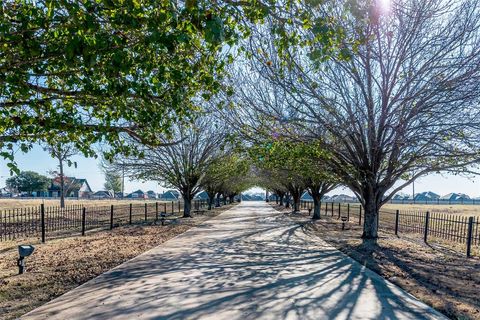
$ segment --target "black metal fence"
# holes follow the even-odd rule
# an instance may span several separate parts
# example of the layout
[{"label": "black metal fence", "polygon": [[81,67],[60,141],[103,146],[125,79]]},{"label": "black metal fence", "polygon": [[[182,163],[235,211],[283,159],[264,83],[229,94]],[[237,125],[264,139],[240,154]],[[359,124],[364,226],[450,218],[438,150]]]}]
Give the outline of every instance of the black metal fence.
[{"label": "black metal fence", "polygon": [[[149,222],[157,222],[162,213],[173,215],[183,213],[183,202],[179,201],[169,202],[148,202],[124,204],[117,204],[106,206],[93,206],[71,205],[61,208],[57,206],[48,207],[43,205],[32,207],[0,210],[0,241],[4,241],[33,237],[40,238],[43,243],[49,238],[53,238],[76,234],[85,235],[86,231],[95,230],[112,229],[119,226]],[[194,200],[192,208],[193,212],[201,210],[207,206],[207,200]]]},{"label": "black metal fence", "polygon": [[[418,235],[422,237],[424,242],[435,241],[440,241],[447,244],[454,249],[463,247],[468,257],[476,253],[480,254],[480,217],[468,217],[450,213],[390,210],[381,210],[377,222],[380,231],[389,232],[398,235],[413,236]],[[321,204],[321,215],[339,219],[345,217],[347,222],[361,224],[364,217],[363,207],[358,204],[325,202]],[[301,201],[301,209],[313,210],[313,201]]]}]

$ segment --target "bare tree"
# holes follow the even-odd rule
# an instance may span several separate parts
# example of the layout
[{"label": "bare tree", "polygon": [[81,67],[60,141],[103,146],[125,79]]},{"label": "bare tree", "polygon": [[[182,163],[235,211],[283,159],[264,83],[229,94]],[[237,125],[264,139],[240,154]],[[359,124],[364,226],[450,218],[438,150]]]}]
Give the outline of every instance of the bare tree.
[{"label": "bare tree", "polygon": [[[191,217],[191,202],[194,197],[202,188],[202,183],[208,167],[220,153],[222,145],[225,141],[225,129],[211,117],[200,116],[191,127],[180,124],[175,126],[170,138],[162,138],[163,147],[140,146],[143,154],[143,158],[127,157],[115,160],[119,167],[123,166],[130,177],[145,180],[151,180],[160,182],[167,186],[178,189],[184,201],[184,217]],[[171,140],[176,142],[170,144]]]},{"label": "bare tree", "polygon": [[[265,103],[260,96],[251,95],[250,101],[240,101],[243,95],[234,102],[268,119],[276,119],[277,125],[282,127],[282,134],[297,139],[317,139],[329,154],[325,159],[330,170],[355,193],[365,210],[363,239],[376,241],[379,209],[397,192],[419,177],[432,172],[444,171],[469,172],[478,160],[480,69],[480,4],[478,0],[421,0],[392,1],[390,8],[380,7],[376,1],[349,2],[353,6],[347,15],[342,11],[326,9],[332,2],[318,4],[314,9],[321,15],[328,11],[344,34],[345,40],[337,55],[324,61],[322,53],[323,43],[315,38],[315,28],[304,32],[303,38],[312,40],[307,47],[282,48],[281,54],[275,44],[276,35],[269,26],[256,29],[257,35],[252,39],[250,51],[254,58],[248,65],[250,77],[262,85],[267,81],[278,91],[288,96],[281,110]],[[340,9],[347,1],[333,1]]]},{"label": "bare tree", "polygon": [[70,158],[78,153],[78,149],[72,144],[58,144],[54,145],[47,145],[43,148],[50,153],[52,157],[58,161],[58,166],[59,172],[55,171],[51,172],[54,176],[54,181],[57,182],[60,188],[60,207],[63,208],[65,207],[65,194],[69,195],[68,194],[71,189],[76,185],[74,179],[70,179],[64,176],[64,170],[65,164],[72,167],[72,165],[76,167],[76,163],[71,161]]}]

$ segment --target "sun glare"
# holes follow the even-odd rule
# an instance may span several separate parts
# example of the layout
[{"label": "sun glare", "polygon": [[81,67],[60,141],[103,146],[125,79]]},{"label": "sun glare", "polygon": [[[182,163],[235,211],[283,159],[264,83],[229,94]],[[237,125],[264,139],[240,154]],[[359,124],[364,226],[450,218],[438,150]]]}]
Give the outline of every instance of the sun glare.
[{"label": "sun glare", "polygon": [[381,12],[385,13],[390,11],[391,5],[391,0],[377,0],[377,4]]}]

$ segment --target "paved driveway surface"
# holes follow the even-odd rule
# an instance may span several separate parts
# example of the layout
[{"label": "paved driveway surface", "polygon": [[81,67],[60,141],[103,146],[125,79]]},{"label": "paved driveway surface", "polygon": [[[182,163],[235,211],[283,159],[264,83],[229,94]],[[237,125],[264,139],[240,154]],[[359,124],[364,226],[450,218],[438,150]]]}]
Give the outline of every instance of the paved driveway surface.
[{"label": "paved driveway surface", "polygon": [[109,271],[26,315],[25,319],[243,319],[444,319],[440,314],[317,238],[306,234],[301,227],[262,202],[246,202],[201,225]]}]

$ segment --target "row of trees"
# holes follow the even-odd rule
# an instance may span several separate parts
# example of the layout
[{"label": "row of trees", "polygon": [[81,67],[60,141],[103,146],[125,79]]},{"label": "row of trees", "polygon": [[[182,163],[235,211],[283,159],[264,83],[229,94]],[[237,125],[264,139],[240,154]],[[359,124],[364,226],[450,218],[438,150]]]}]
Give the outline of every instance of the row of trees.
[{"label": "row of trees", "polygon": [[222,121],[215,117],[213,113],[206,111],[198,115],[192,124],[187,125],[180,123],[174,125],[168,137],[164,136],[157,137],[161,142],[161,146],[155,146],[140,144],[135,146],[140,155],[118,155],[112,159],[112,167],[118,170],[124,170],[129,177],[136,180],[155,181],[169,188],[174,188],[180,192],[184,203],[184,217],[191,217],[192,201],[195,196],[202,191],[206,191],[209,197],[209,209],[211,209],[216,198],[219,206],[220,197],[227,198],[232,202],[235,196],[250,186],[252,182],[249,176],[250,167],[246,158],[237,152],[236,145],[229,137],[230,128]]},{"label": "row of trees", "polygon": [[[308,29],[279,29],[279,21],[269,17],[262,25],[252,25],[252,35],[244,44],[250,55],[232,68],[228,84],[236,87],[235,95],[229,99],[237,108],[228,110],[228,119],[234,119],[240,135],[251,141],[255,154],[264,153],[259,166],[269,171],[266,175],[271,184],[267,186],[278,194],[288,191],[297,204],[299,189],[308,189],[312,196],[336,184],[341,184],[353,191],[365,209],[363,239],[374,242],[378,236],[377,223],[380,208],[397,192],[420,177],[433,172],[475,173],[480,157],[480,2],[476,0],[445,1],[441,0],[421,1],[392,1],[387,8],[376,1],[322,1],[305,3],[318,18]],[[333,47],[320,30],[327,30],[341,36]],[[285,47],[279,39],[290,36],[296,40]],[[329,24],[320,17],[330,16]]]},{"label": "row of trees", "polygon": [[[474,172],[479,159],[480,115],[480,0],[412,0],[384,2],[375,0],[281,1],[175,1],[167,0],[67,2],[58,0],[27,2],[19,0],[1,4],[0,59],[0,141],[1,155],[13,162],[13,145],[28,149],[34,141],[44,141],[50,145],[71,143],[86,156],[95,156],[94,143],[101,142],[110,145],[104,157],[133,178],[155,180],[179,189],[185,200],[185,213],[189,214],[191,197],[201,189],[224,194],[249,183],[239,178],[229,183],[227,176],[248,166],[238,153],[228,131],[236,131],[239,138],[248,142],[252,161],[270,189],[290,193],[297,205],[299,190],[307,188],[315,199],[335,184],[345,185],[355,193],[365,209],[363,238],[368,241],[377,239],[377,221],[380,207],[399,190],[421,176],[437,171]],[[229,126],[203,107],[210,104],[219,105]]]}]

